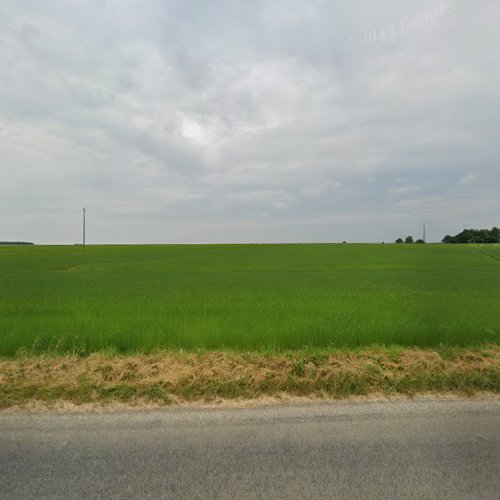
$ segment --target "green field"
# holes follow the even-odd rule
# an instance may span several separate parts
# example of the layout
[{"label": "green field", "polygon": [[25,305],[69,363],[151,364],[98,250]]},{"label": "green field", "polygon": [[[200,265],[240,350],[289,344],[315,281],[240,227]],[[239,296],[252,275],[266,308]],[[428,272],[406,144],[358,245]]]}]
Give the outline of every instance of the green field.
[{"label": "green field", "polygon": [[0,247],[0,356],[12,356],[22,350],[29,353],[90,352],[104,350],[127,353],[153,351],[159,349],[195,349],[274,350],[279,349],[347,347],[377,344],[398,344],[407,346],[474,345],[486,342],[498,344],[500,331],[500,245],[345,245],[298,245],[199,245],[89,246],[84,250],[78,246]]}]

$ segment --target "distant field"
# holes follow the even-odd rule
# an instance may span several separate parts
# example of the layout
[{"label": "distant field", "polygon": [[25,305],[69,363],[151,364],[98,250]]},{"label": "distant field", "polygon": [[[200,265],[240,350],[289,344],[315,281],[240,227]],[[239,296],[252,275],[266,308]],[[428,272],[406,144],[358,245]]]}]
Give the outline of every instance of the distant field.
[{"label": "distant field", "polygon": [[107,350],[125,353],[153,351],[159,349],[233,349],[237,350],[348,347],[375,344],[398,344],[407,346],[470,345],[486,342],[498,343],[500,331],[500,245],[317,245],[90,246],[85,250],[76,246],[0,247],[0,356],[11,356],[22,350],[32,353],[89,352]]}]

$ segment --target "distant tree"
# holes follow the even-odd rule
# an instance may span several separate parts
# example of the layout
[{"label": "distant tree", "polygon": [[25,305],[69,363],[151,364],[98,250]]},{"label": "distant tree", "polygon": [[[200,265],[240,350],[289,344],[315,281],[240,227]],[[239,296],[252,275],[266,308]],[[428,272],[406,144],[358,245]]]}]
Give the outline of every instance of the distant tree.
[{"label": "distant tree", "polygon": [[395,242],[395,243],[400,244],[404,243],[404,240],[401,238],[397,238]]},{"label": "distant tree", "polygon": [[474,230],[470,229],[465,229],[457,235],[454,237],[456,238],[458,243],[472,243],[472,241],[475,235]]},{"label": "distant tree", "polygon": [[35,244],[31,242],[21,241],[0,241],[0,245],[33,245]]},{"label": "distant tree", "polygon": [[405,238],[405,243],[410,244],[414,242],[413,237],[410,235]]},{"label": "distant tree", "polygon": [[465,229],[456,235],[454,236],[446,235],[442,240],[443,243],[458,243],[462,244],[471,243],[500,243],[500,229],[494,226],[491,230],[485,229]]},{"label": "distant tree", "polygon": [[417,244],[423,244],[426,242],[422,239],[418,239],[414,242]]}]

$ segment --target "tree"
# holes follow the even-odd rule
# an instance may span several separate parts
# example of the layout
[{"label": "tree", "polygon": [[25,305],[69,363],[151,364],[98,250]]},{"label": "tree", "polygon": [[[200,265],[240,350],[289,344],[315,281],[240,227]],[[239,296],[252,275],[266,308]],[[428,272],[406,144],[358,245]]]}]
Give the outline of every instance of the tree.
[{"label": "tree", "polygon": [[397,238],[395,242],[395,243],[399,244],[402,244],[404,242],[402,238]]},{"label": "tree", "polygon": [[418,244],[423,244],[426,242],[422,239],[417,239],[415,243]]},{"label": "tree", "polygon": [[485,229],[465,229],[456,235],[454,236],[446,235],[441,242],[446,243],[459,243],[463,244],[472,243],[496,243],[500,242],[500,229],[494,226],[491,230]]},{"label": "tree", "polygon": [[408,235],[405,239],[405,243],[410,244],[414,242],[413,237],[410,235]]},{"label": "tree", "polygon": [[442,240],[442,244],[443,243],[447,244],[456,243],[455,238],[450,235],[446,235]]}]

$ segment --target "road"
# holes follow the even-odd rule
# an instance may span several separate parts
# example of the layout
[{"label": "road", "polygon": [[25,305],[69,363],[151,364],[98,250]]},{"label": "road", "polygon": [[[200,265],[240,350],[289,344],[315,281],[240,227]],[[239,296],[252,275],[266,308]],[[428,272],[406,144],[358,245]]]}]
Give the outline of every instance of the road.
[{"label": "road", "polygon": [[489,400],[360,402],[346,402],[259,407],[248,409],[220,409],[184,408],[74,413],[0,414],[0,497],[4,499],[37,498],[306,498],[466,498],[475,499],[500,498],[500,399]]}]

